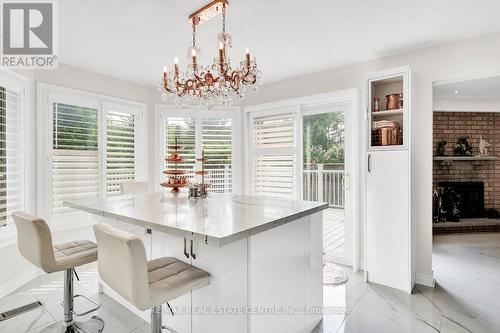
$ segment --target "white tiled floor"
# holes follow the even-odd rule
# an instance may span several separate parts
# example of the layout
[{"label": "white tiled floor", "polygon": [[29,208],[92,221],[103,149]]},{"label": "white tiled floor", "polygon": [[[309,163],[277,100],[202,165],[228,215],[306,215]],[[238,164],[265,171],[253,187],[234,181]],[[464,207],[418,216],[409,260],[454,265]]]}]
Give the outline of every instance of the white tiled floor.
[{"label": "white tiled floor", "polygon": [[[477,333],[500,332],[500,234],[477,234],[473,235],[456,235],[436,236],[433,256],[435,277],[438,283],[434,289],[425,287],[417,286],[411,296],[389,288],[363,282],[363,273],[353,273],[348,269],[350,280],[346,285],[336,287],[325,286],[324,291],[325,305],[329,312],[315,332],[331,333],[336,332],[354,333],[361,332],[377,333],[406,332],[444,332],[472,332]],[[0,332],[39,332],[43,327],[62,319],[62,309],[59,304],[62,298],[62,272],[38,277],[10,295],[0,300],[0,312],[37,300],[42,300],[46,306],[0,324]],[[104,332],[143,333],[149,332],[149,327],[145,322],[105,295],[98,294],[96,264],[79,268],[80,282],[75,282],[75,290],[101,302],[102,307],[97,314],[105,320],[106,326]]]},{"label": "white tiled floor", "polygon": [[338,312],[345,308],[346,314],[325,315],[322,325],[316,332],[331,333],[336,332],[340,333],[377,332],[383,333],[398,332],[441,332],[445,333],[456,332],[492,333],[500,331],[500,234],[445,235],[434,237],[433,267],[437,283],[435,288],[417,286],[411,295],[378,285],[363,283],[362,274],[349,273],[350,281],[344,286],[324,288],[325,306],[338,307]]}]

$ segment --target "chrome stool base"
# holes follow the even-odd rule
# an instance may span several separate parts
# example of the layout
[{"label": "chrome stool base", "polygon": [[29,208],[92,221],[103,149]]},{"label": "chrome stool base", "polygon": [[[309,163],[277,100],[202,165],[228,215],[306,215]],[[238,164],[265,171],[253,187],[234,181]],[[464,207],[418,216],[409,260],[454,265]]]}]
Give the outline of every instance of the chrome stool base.
[{"label": "chrome stool base", "polygon": [[64,321],[60,321],[53,324],[40,331],[40,333],[101,333],[104,328],[104,322],[100,317],[94,316],[86,322],[81,322],[75,321],[68,326],[66,324]]}]

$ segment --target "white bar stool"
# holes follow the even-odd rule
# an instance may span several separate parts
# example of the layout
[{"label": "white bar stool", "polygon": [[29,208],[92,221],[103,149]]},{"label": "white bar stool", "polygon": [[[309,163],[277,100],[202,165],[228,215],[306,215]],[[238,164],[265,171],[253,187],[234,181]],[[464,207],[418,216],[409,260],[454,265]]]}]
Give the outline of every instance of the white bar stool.
[{"label": "white bar stool", "polygon": [[206,286],[210,283],[210,274],[204,271],[175,258],[165,257],[147,261],[144,246],[140,238],[102,223],[93,226],[96,237],[98,248],[98,264],[100,277],[113,289],[141,311],[151,309],[151,333],[161,333],[163,328],[175,333],[172,328],[162,325],[162,304],[174,299],[193,290]]},{"label": "white bar stool", "polygon": [[148,193],[151,191],[150,190],[148,182],[142,181],[134,181],[132,182],[125,182],[120,184],[121,192],[121,194],[131,194]]},{"label": "white bar stool", "polygon": [[[14,212],[13,217],[17,229],[18,245],[19,251],[24,258],[47,273],[51,273],[61,271],[65,271],[64,276],[64,294],[63,298],[64,318],[64,323],[62,323],[62,331],[67,333],[78,332],[102,332],[104,325],[104,321],[98,317],[94,316],[86,322],[78,322],[73,320],[73,315],[78,316],[86,315],[100,308],[100,305],[83,295],[73,295],[73,283],[74,267],[97,261],[97,247],[95,243],[87,240],[80,240],[53,245],[51,232],[47,224],[44,220],[22,212]],[[96,305],[96,307],[84,312],[80,313],[74,311],[73,302],[76,297],[81,297]]]}]

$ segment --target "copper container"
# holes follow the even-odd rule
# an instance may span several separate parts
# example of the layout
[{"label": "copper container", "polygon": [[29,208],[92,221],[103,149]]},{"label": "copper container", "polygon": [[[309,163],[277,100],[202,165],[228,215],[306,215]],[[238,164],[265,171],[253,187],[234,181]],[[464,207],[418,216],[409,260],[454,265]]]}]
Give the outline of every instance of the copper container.
[{"label": "copper container", "polygon": [[373,112],[377,112],[380,111],[380,99],[379,97],[375,97],[373,103]]},{"label": "copper container", "polygon": [[401,94],[397,93],[399,94],[393,94],[387,95],[385,96],[387,100],[386,106],[386,110],[395,110],[400,108],[401,98],[400,100]]}]

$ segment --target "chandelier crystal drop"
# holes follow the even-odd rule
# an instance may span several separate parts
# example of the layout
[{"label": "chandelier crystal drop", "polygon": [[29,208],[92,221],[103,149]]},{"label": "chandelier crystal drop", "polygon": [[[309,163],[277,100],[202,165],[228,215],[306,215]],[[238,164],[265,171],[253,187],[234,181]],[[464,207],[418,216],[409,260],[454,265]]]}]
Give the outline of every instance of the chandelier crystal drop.
[{"label": "chandelier crystal drop", "polygon": [[[229,106],[238,101],[244,101],[248,87],[256,91],[261,82],[261,73],[257,66],[256,58],[251,56],[249,49],[245,49],[245,57],[240,63],[238,68],[232,68],[226,51],[231,48],[232,38],[226,31],[226,11],[228,4],[227,0],[215,0],[189,16],[192,26],[192,45],[187,52],[191,60],[184,72],[179,70],[179,59],[175,57],[173,70],[169,71],[167,67],[164,67],[162,79],[158,86],[164,100],[173,97],[176,105],[184,107],[201,106],[207,107],[218,106]],[[196,26],[216,16],[222,12],[222,32],[217,35],[218,54],[211,66],[204,67],[199,64],[200,51],[196,46]]]}]

